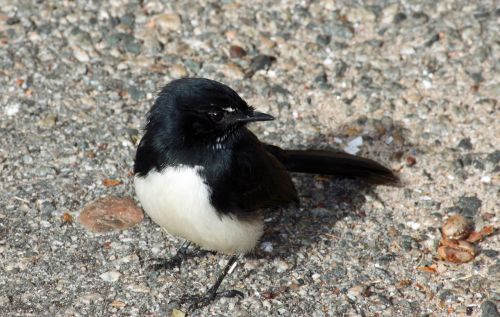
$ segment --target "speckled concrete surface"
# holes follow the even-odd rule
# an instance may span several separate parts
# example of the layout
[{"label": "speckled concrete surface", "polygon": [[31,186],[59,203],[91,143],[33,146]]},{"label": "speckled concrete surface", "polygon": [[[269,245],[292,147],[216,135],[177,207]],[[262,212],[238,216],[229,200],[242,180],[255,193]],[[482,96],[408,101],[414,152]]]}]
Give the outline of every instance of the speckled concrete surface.
[{"label": "speckled concrete surface", "polygon": [[[144,259],[169,256],[181,242],[165,234],[146,217],[142,223],[126,231],[99,235],[89,233],[79,223],[63,224],[60,217],[66,212],[76,217],[85,205],[103,195],[133,196],[131,172],[136,140],[156,93],[168,80],[184,76],[208,77],[229,84],[252,105],[279,117],[276,121],[252,126],[255,132],[265,141],[288,147],[345,148],[354,138],[363,137],[359,154],[378,160],[400,172],[405,188],[368,188],[355,181],[293,175],[302,198],[301,207],[270,211],[262,247],[248,257],[222,286],[243,290],[245,299],[222,299],[192,315],[257,316],[497,316],[500,297],[500,243],[497,233],[479,244],[480,254],[470,263],[458,265],[435,261],[440,226],[448,216],[459,212],[474,220],[477,228],[499,224],[500,97],[500,6],[494,1],[212,1],[162,3],[158,1],[51,1],[43,2],[2,0],[0,8],[0,302],[4,316],[169,316],[182,294],[202,292],[211,284],[228,257],[195,251],[180,271],[150,273],[142,263]],[[417,271],[417,267],[437,263],[437,273]],[[121,179],[122,185],[103,187],[102,179]]]}]

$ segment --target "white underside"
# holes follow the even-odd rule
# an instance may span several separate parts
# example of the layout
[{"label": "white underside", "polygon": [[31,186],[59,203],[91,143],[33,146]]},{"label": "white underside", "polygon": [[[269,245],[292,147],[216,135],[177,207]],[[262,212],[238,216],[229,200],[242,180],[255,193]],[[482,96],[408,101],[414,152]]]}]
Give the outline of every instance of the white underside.
[{"label": "white underside", "polygon": [[218,213],[212,206],[209,199],[210,195],[209,189],[199,173],[200,167],[177,166],[165,168],[161,173],[153,169],[144,177],[135,177],[135,187],[136,193],[145,211],[155,222],[169,233],[183,238],[195,243],[204,249],[217,251],[230,254],[239,253],[248,253],[255,247],[263,232],[263,224],[260,219],[251,221],[239,220],[236,216],[232,217]]}]

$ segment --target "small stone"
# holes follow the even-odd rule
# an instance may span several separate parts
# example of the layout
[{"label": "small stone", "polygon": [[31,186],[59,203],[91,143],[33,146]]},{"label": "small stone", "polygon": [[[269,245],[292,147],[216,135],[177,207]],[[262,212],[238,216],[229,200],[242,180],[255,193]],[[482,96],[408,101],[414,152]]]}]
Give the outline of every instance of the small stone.
[{"label": "small stone", "polygon": [[453,302],[456,300],[456,296],[453,292],[452,290],[448,289],[443,289],[439,295],[440,300],[444,302]]},{"label": "small stone", "polygon": [[494,302],[487,300],[488,301],[484,301],[481,305],[481,310],[482,312],[481,317],[500,317],[500,314]]},{"label": "small stone", "polygon": [[348,67],[348,66],[344,61],[340,60],[339,60],[334,63],[333,71],[335,75],[336,78],[340,78],[343,77]]},{"label": "small stone", "polygon": [[95,303],[102,300],[102,296],[98,293],[85,293],[78,297],[78,302],[83,303],[81,304],[89,305],[93,303]]},{"label": "small stone", "polygon": [[128,93],[132,99],[137,100],[135,101],[139,100],[145,96],[144,92],[141,90],[136,86],[132,85],[127,90]]},{"label": "small stone", "polygon": [[150,293],[151,291],[151,290],[147,285],[143,284],[132,284],[127,287],[127,289],[131,290],[132,292],[141,293]]},{"label": "small stone", "polygon": [[489,184],[491,183],[491,179],[492,180],[490,175],[486,175],[482,176],[480,180],[481,180],[482,183]]},{"label": "small stone", "polygon": [[241,47],[236,45],[232,45],[229,49],[229,54],[230,58],[239,58],[243,57],[247,55],[247,52]]},{"label": "small stone", "polygon": [[125,36],[123,42],[123,49],[127,52],[135,54],[139,54],[141,51],[141,44],[132,36]]},{"label": "small stone", "polygon": [[500,161],[500,150],[496,150],[493,152],[488,154],[486,160],[494,164],[498,164]]},{"label": "small stone", "polygon": [[252,59],[251,65],[250,67],[252,72],[255,72],[261,70],[268,70],[272,64],[276,61],[276,57],[268,55],[259,55]]},{"label": "small stone", "polygon": [[316,43],[322,46],[327,46],[331,41],[331,35],[325,34],[318,34],[316,38]]},{"label": "small stone", "polygon": [[500,252],[495,250],[489,249],[484,249],[486,250],[482,250],[481,253],[488,257],[495,259],[497,259],[500,253]]},{"label": "small stone", "polygon": [[352,22],[367,22],[374,21],[376,17],[374,13],[365,9],[366,8],[360,7],[354,7],[350,9],[349,9],[347,13],[347,19]]},{"label": "small stone", "polygon": [[108,45],[112,47],[116,47],[119,43],[121,43],[124,37],[124,34],[120,33],[114,33],[106,37],[106,41]]},{"label": "small stone", "polygon": [[222,72],[226,77],[231,78],[237,79],[241,79],[244,77],[244,73],[242,69],[239,65],[232,63],[228,63],[223,67]]},{"label": "small stone", "polygon": [[473,218],[477,213],[481,207],[482,205],[482,201],[476,197],[472,196],[464,196],[460,197],[458,202],[456,206],[460,211],[460,212],[464,217]]},{"label": "small stone", "polygon": [[125,15],[120,18],[121,23],[129,27],[133,27],[135,22],[135,17],[134,15],[130,13],[126,13]]},{"label": "small stone", "polygon": [[171,317],[185,317],[186,315],[186,313],[180,310],[174,308],[172,311]]},{"label": "small stone", "polygon": [[57,121],[57,115],[53,114],[49,114],[38,122],[39,126],[47,128],[51,128],[54,127]]},{"label": "small stone", "polygon": [[102,273],[100,276],[101,279],[107,282],[108,282],[112,283],[117,281],[120,277],[122,275],[120,272],[116,271],[107,271],[109,272]]},{"label": "small stone", "polygon": [[273,246],[271,242],[262,242],[260,248],[265,252],[269,253],[273,252]]},{"label": "small stone", "polygon": [[331,32],[332,36],[342,39],[350,39],[354,36],[353,31],[350,27],[342,24],[335,24],[331,26]]},{"label": "small stone", "polygon": [[357,298],[355,297],[360,297],[363,293],[365,289],[366,288],[362,285],[355,285],[348,290],[347,295],[352,299]]},{"label": "small stone", "polygon": [[280,262],[279,260],[276,266],[277,266],[277,271],[281,273],[282,272],[287,271],[289,269],[289,265],[284,261],[280,260]]},{"label": "small stone", "polygon": [[267,37],[262,36],[258,39],[260,39],[260,42],[265,48],[270,49],[276,46],[276,42],[272,40]]},{"label": "small stone", "polygon": [[122,308],[126,306],[127,304],[125,302],[117,300],[114,300],[110,305],[113,307],[118,308]]},{"label": "small stone", "polygon": [[135,204],[134,200],[128,197],[124,198],[113,196],[106,196],[91,203],[85,207],[78,217],[79,221],[84,227],[93,232],[107,232],[115,230],[123,230],[141,222],[144,216],[142,210]]},{"label": "small stone", "polygon": [[89,56],[84,50],[77,46],[73,46],[73,55],[79,62],[86,63],[90,61],[90,57]]},{"label": "small stone", "polygon": [[20,22],[20,19],[17,17],[11,17],[9,18],[5,21],[7,25],[12,25],[16,24]]},{"label": "small stone", "polygon": [[167,33],[170,31],[174,31],[178,30],[181,26],[181,18],[179,14],[173,13],[166,13],[154,17],[154,22],[159,31],[164,32],[162,33]]},{"label": "small stone", "polygon": [[20,108],[20,104],[18,103],[13,103],[9,104],[5,107],[4,112],[7,116],[13,116],[19,112]]},{"label": "small stone", "polygon": [[470,138],[464,138],[459,142],[458,147],[467,150],[472,150],[472,144]]},{"label": "small stone", "polygon": [[357,154],[360,150],[361,145],[363,144],[363,140],[362,136],[359,136],[348,142],[347,146],[342,149],[347,153],[353,155]]},{"label": "small stone", "polygon": [[395,15],[393,19],[393,23],[398,24],[407,19],[407,18],[406,14],[405,14],[401,12]]},{"label": "small stone", "polygon": [[188,75],[188,73],[186,69],[183,65],[179,64],[174,64],[170,69],[170,73],[173,78],[180,78],[187,77]]}]

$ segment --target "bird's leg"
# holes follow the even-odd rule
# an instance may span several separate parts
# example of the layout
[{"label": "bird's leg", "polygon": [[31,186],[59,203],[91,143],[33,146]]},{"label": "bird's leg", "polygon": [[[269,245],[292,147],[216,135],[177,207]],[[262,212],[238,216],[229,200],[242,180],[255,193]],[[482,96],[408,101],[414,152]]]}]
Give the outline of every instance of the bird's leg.
[{"label": "bird's leg", "polygon": [[155,259],[153,260],[159,262],[149,266],[149,269],[153,271],[158,271],[163,269],[168,270],[172,269],[176,267],[180,269],[180,267],[182,263],[186,256],[188,247],[190,246],[191,242],[186,240],[177,251],[175,255],[169,259]]},{"label": "bird's leg", "polygon": [[220,292],[217,292],[221,284],[226,276],[231,273],[236,268],[238,257],[237,255],[233,255],[228,262],[212,287],[203,295],[188,296],[184,296],[180,301],[184,302],[188,301],[193,303],[189,306],[189,310],[193,311],[208,305],[214,300],[218,297],[239,297],[243,299],[244,295],[241,291],[235,290],[228,290]]}]

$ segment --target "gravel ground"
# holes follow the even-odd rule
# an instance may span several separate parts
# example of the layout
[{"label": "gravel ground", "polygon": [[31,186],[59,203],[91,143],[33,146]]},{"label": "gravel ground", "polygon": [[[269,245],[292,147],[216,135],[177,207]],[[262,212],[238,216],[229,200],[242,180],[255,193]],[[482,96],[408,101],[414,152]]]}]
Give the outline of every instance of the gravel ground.
[{"label": "gravel ground", "polygon": [[[345,148],[352,139],[363,137],[359,153],[399,170],[404,183],[404,188],[367,187],[355,181],[293,175],[303,201],[300,207],[270,212],[263,243],[222,285],[244,291],[245,299],[222,299],[192,314],[205,316],[499,316],[500,286],[499,235],[492,235],[479,244],[480,254],[471,262],[459,265],[436,261],[440,224],[456,212],[473,219],[477,228],[499,224],[500,97],[500,8],[497,1],[389,1],[208,1],[164,3],[157,1],[0,1],[0,304],[3,316],[169,316],[181,294],[202,292],[211,284],[228,257],[194,250],[180,271],[150,273],[141,260],[169,256],[181,242],[163,233],[149,218],[130,229],[108,234],[92,234],[77,222],[66,224],[60,218],[67,212],[75,218],[86,204],[104,195],[133,196],[131,173],[136,140],[157,91],[169,80],[185,76],[210,77],[232,86],[252,105],[280,117],[275,121],[252,126],[256,133],[266,141],[289,147]],[[108,178],[122,181],[121,185],[106,188],[101,181]],[[416,269],[437,262],[435,274]]]}]

